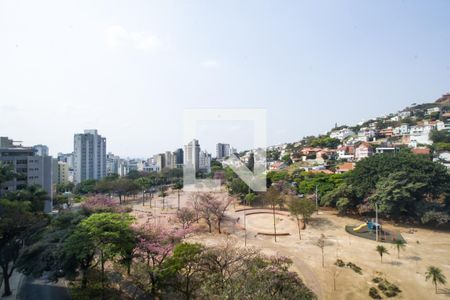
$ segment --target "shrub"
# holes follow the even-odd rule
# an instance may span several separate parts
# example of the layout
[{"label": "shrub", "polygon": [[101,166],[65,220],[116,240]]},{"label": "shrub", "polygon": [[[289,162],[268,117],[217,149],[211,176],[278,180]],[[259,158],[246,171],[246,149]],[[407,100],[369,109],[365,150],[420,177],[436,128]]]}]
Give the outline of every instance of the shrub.
[{"label": "shrub", "polygon": [[383,281],[384,280],[380,277],[376,277],[371,280],[375,283],[379,283]]},{"label": "shrub", "polygon": [[345,267],[345,264],[343,260],[339,259],[337,259],[335,263],[335,265],[342,268],[343,267]]},{"label": "shrub", "polygon": [[372,299],[376,299],[378,300],[382,299],[377,290],[375,287],[371,287],[369,290],[369,295]]},{"label": "shrub", "polygon": [[353,262],[348,262],[347,265],[347,267],[351,268],[353,271],[359,274],[362,274],[362,269],[358,266],[357,265],[352,263]]},{"label": "shrub", "polygon": [[401,291],[396,285],[391,283],[385,279],[382,279],[378,277],[377,277],[373,279],[374,283],[376,278],[378,282],[378,288],[382,291],[384,295],[390,298],[390,297],[394,297],[398,295]]}]

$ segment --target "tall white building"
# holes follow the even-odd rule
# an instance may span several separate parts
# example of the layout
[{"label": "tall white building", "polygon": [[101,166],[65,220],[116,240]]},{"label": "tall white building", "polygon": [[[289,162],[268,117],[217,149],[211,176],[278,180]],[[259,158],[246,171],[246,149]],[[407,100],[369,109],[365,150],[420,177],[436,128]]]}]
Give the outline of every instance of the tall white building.
[{"label": "tall white building", "polygon": [[78,183],[90,179],[100,179],[106,176],[106,139],[97,133],[97,130],[85,130],[83,134],[74,134],[74,168],[75,182]]},{"label": "tall white building", "polygon": [[186,145],[184,147],[184,163],[185,167],[189,169],[193,169],[196,173],[199,169],[199,164],[200,146],[198,140],[194,139]]},{"label": "tall white building", "polygon": [[210,154],[206,151],[200,151],[199,158],[199,170],[204,171],[202,172],[210,173],[211,171],[211,154]]},{"label": "tall white building", "polygon": [[229,157],[231,154],[231,149],[230,144],[228,144],[218,143],[216,146],[216,157],[217,159],[221,159],[227,157]]}]

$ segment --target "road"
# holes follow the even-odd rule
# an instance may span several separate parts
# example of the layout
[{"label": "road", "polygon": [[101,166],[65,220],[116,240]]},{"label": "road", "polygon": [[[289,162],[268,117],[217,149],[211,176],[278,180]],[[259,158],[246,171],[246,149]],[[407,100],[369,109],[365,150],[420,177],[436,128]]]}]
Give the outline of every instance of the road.
[{"label": "road", "polygon": [[64,285],[63,281],[59,281],[58,283],[53,283],[43,279],[35,279],[31,277],[26,277],[22,282],[18,295],[17,299],[24,300],[71,300],[68,289]]}]

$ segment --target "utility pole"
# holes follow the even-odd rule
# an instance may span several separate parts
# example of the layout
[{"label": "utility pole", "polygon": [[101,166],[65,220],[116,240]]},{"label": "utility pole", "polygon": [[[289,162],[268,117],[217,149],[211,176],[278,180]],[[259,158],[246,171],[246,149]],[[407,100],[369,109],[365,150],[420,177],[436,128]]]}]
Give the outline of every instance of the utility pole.
[{"label": "utility pole", "polygon": [[376,227],[375,225],[376,232],[376,240],[378,243],[378,238],[379,234],[378,232],[379,228],[378,217],[378,204],[376,201],[375,205],[376,215]]},{"label": "utility pole", "polygon": [[318,185],[316,185],[315,190],[315,195],[316,209],[317,213],[319,212],[318,199]]},{"label": "utility pole", "polygon": [[[247,245],[247,238],[246,223],[246,208],[244,208],[244,242],[246,248]],[[247,207],[247,201],[245,198],[245,204]]]},{"label": "utility pole", "polygon": [[245,233],[244,238],[244,242],[246,248],[247,245],[247,238],[246,223],[246,212],[244,209],[244,235]]}]

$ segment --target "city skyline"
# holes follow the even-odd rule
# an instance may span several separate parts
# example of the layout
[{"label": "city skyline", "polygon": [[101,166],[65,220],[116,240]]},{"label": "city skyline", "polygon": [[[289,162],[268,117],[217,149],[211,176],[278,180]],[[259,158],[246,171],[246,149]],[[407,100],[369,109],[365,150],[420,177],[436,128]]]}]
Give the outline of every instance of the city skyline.
[{"label": "city skyline", "polygon": [[[95,128],[108,137],[111,152],[121,156],[143,157],[182,146],[182,119],[184,108],[262,108],[267,110],[268,145],[299,140],[305,135],[318,134],[330,129],[335,124],[354,124],[362,120],[399,110],[413,103],[430,102],[449,90],[450,68],[447,51],[449,45],[450,23],[446,13],[450,8],[449,1],[435,1],[431,3],[379,1],[367,4],[356,1],[337,3],[332,1],[276,3],[255,1],[217,3],[213,5],[203,1],[177,4],[170,2],[143,2],[133,5],[113,1],[99,2],[78,1],[70,4],[48,1],[25,3],[2,1],[0,5],[0,81],[0,127],[9,130],[0,134],[22,140],[29,144],[46,144],[54,156],[58,152],[69,152],[72,147],[72,135],[87,128]],[[245,138],[215,140],[215,136],[207,132],[197,137],[212,154],[216,142],[230,143],[240,149],[250,148]],[[247,124],[223,126],[236,136]]]}]

